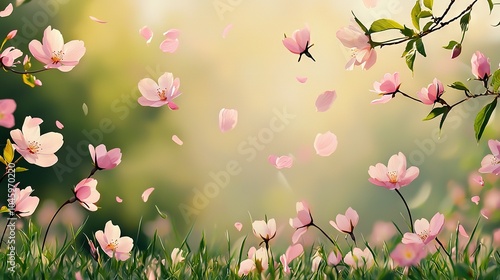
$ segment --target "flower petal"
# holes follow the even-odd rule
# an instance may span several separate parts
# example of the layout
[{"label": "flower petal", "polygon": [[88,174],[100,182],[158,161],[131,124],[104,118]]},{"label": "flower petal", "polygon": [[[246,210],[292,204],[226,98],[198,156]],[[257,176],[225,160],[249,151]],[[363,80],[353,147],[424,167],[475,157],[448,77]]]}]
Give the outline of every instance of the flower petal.
[{"label": "flower petal", "polygon": [[150,188],[146,189],[142,194],[141,197],[144,202],[148,202],[147,201],[150,195],[154,190],[154,188]]},{"label": "flower petal", "polygon": [[337,95],[335,90],[331,91],[326,91],[318,96],[315,104],[318,112],[324,112],[328,110],[335,99],[336,99]]}]

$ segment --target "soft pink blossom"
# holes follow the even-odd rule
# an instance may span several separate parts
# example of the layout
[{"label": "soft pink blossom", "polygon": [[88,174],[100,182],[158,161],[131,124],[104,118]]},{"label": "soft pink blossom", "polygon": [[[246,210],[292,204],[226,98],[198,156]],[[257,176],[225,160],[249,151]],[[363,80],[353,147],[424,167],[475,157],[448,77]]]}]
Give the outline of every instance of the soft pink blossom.
[{"label": "soft pink blossom", "polygon": [[403,153],[399,152],[398,154],[394,155],[390,158],[387,166],[380,163],[378,163],[374,166],[370,166],[368,172],[370,176],[369,181],[374,184],[391,190],[400,188],[409,185],[412,181],[416,179],[419,174],[419,170],[416,166],[412,166],[406,170],[407,163],[406,162],[406,158]]},{"label": "soft pink blossom", "polygon": [[500,141],[492,139],[488,141],[488,145],[492,153],[487,155],[482,159],[481,163],[481,167],[478,171],[481,173],[492,173],[496,175],[500,174]]},{"label": "soft pink blossom", "polygon": [[396,233],[396,229],[393,223],[390,222],[378,221],[374,223],[371,234],[370,235],[370,244],[374,246],[379,246],[390,240]]},{"label": "soft pink blossom", "polygon": [[309,52],[309,48],[313,46],[313,44],[310,44],[310,29],[306,26],[305,28],[296,30],[293,32],[292,37],[285,37],[282,41],[283,45],[291,52],[295,54],[299,54],[298,62],[304,54],[305,55],[315,61],[315,60]]},{"label": "soft pink blossom", "polygon": [[100,199],[100,193],[96,190],[97,184],[97,180],[90,178],[86,178],[79,182],[75,187],[73,191],[76,199],[83,207],[90,211],[95,211],[99,208],[94,204]]},{"label": "soft pink blossom", "polygon": [[226,132],[232,130],[236,125],[238,121],[238,111],[235,109],[230,109],[222,108],[219,113],[219,128],[221,132]]},{"label": "soft pink blossom", "polygon": [[16,109],[17,105],[14,99],[1,99],[0,102],[0,126],[2,126],[8,128],[12,128],[15,124],[15,119],[13,114]]},{"label": "soft pink blossom", "polygon": [[421,260],[427,256],[427,251],[423,244],[413,243],[409,244],[405,244],[399,243],[396,247],[391,253],[390,256],[396,265],[403,267],[411,266],[415,266],[419,264]]},{"label": "soft pink blossom", "polygon": [[263,271],[267,270],[268,266],[268,254],[266,249],[262,247],[257,250],[255,247],[251,247],[248,252],[248,258],[240,263],[240,267],[238,273],[239,276],[247,275],[252,271],[256,270],[260,273]]},{"label": "soft pink blossom", "polygon": [[19,30],[13,30],[9,32],[5,39],[6,40],[10,40],[14,38],[17,34],[17,31]]},{"label": "soft pink blossom", "polygon": [[141,197],[144,202],[147,202],[148,199],[151,194],[154,190],[155,188],[152,187],[147,189],[142,193]]},{"label": "soft pink blossom", "polygon": [[289,263],[302,254],[304,250],[303,251],[303,246],[299,243],[297,243],[289,246],[284,254],[280,256],[280,261],[282,265],[284,273],[290,273],[290,270]]},{"label": "soft pink blossom", "polygon": [[406,232],[403,237],[402,243],[407,244],[416,243],[425,245],[429,243],[436,238],[441,231],[443,227],[445,219],[444,220],[444,215],[438,212],[433,217],[430,222],[424,218],[416,220],[414,224],[414,233]]},{"label": "soft pink blossom", "polygon": [[165,38],[160,44],[160,48],[163,52],[174,53],[177,49],[179,45],[179,42],[178,37],[180,32],[176,29],[171,29],[162,34],[166,37]]},{"label": "soft pink blossom", "polygon": [[103,143],[99,145],[94,148],[90,143],[89,146],[89,150],[94,166],[99,170],[107,170],[112,169],[119,165],[121,161],[122,154],[120,148],[115,148],[107,151],[106,147]]},{"label": "soft pink blossom", "polygon": [[33,56],[39,61],[45,64],[45,68],[56,68],[63,72],[67,72],[73,69],[79,62],[87,50],[84,46],[84,42],[80,40],[74,40],[64,44],[63,37],[60,31],[56,29],[52,29],[50,25],[44,30],[43,44],[37,40],[32,40],[29,44],[29,49]]},{"label": "soft pink blossom", "polygon": [[291,226],[295,229],[292,239],[293,244],[297,243],[300,238],[307,230],[308,226],[313,225],[313,219],[308,205],[305,201],[301,201],[296,203],[296,207],[297,217],[293,218],[290,218],[289,222]]},{"label": "soft pink blossom", "polygon": [[323,133],[324,134],[318,133],[316,136],[314,143],[314,147],[317,154],[325,157],[330,155],[336,150],[338,143],[337,136],[328,130],[327,132]]},{"label": "soft pink blossom", "polygon": [[344,262],[348,265],[354,268],[360,268],[364,267],[364,268],[368,269],[372,267],[374,263],[374,259],[372,254],[369,249],[370,248],[365,248],[364,250],[360,250],[362,249],[356,247],[351,251],[347,253],[344,257]]},{"label": "soft pink blossom", "polygon": [[328,265],[337,266],[342,260],[342,255],[340,251],[336,250],[333,251],[332,250],[328,256],[327,261]]},{"label": "soft pink blossom", "polygon": [[434,78],[433,82],[426,87],[428,88],[422,88],[417,94],[422,103],[428,105],[432,105],[440,100],[440,96],[444,93],[444,88],[442,83],[438,79]]},{"label": "soft pink blossom", "polygon": [[14,188],[15,206],[15,212],[18,216],[22,217],[26,217],[32,215],[39,203],[40,199],[35,196],[31,196],[31,194],[34,190],[29,186],[22,190],[19,189],[16,183],[16,187]]},{"label": "soft pink blossom", "polygon": [[337,97],[336,91],[334,90],[332,91],[326,91],[318,96],[315,103],[317,111],[320,112],[324,112],[328,110]]},{"label": "soft pink blossom", "polygon": [[471,59],[472,73],[476,78],[476,79],[483,80],[489,77],[490,75],[490,65],[489,58],[485,57],[484,54],[479,51],[476,51],[473,55]]},{"label": "soft pink blossom", "polygon": [[374,100],[370,103],[377,104],[386,103],[392,99],[394,95],[399,89],[400,85],[401,85],[398,72],[393,73],[395,74],[386,73],[379,83],[377,80],[373,85],[374,90],[370,90],[382,96],[378,99]]},{"label": "soft pink blossom", "polygon": [[146,39],[146,43],[149,45],[153,37],[153,32],[148,26],[144,26],[139,30],[139,34],[145,39]]},{"label": "soft pink blossom", "polygon": [[263,239],[266,243],[270,240],[275,237],[276,233],[276,224],[275,219],[271,219],[267,221],[267,222],[263,220],[253,221],[252,226],[253,232],[256,237]]},{"label": "soft pink blossom", "polygon": [[479,204],[480,198],[479,196],[473,196],[472,198],[471,196],[471,201],[477,205]]},{"label": "soft pink blossom", "polygon": [[108,221],[105,226],[104,233],[101,229],[94,234],[101,248],[109,257],[113,258],[113,257],[120,261],[126,261],[130,256],[130,252],[133,246],[133,240],[129,237],[121,237],[121,231],[119,225],[113,225],[112,221]]},{"label": "soft pink blossom", "polygon": [[59,133],[51,132],[40,135],[40,125],[43,121],[39,118],[31,118],[31,116],[27,116],[22,126],[22,130],[16,129],[11,131],[10,134],[14,142],[13,146],[18,153],[22,155],[25,160],[29,163],[44,167],[49,167],[55,164],[58,159],[55,154],[63,144],[63,136]]},{"label": "soft pink blossom", "polygon": [[183,250],[178,249],[180,248],[175,248],[172,250],[171,257],[172,263],[172,267],[175,267],[178,263],[183,262],[185,258],[182,256],[183,252]]},{"label": "soft pink blossom", "polygon": [[10,15],[13,11],[13,7],[12,3],[9,3],[6,7],[5,9],[0,11],[0,17],[6,17]]},{"label": "soft pink blossom", "polygon": [[172,135],[172,141],[178,145],[183,145],[183,141],[176,135]]},{"label": "soft pink blossom", "polygon": [[451,59],[453,59],[457,57],[461,54],[462,49],[462,45],[461,44],[458,44],[454,45],[452,50]]},{"label": "soft pink blossom", "polygon": [[354,241],[355,239],[353,232],[359,220],[359,216],[355,210],[350,207],[346,210],[345,215],[338,214],[336,217],[336,221],[331,221],[329,222],[333,227],[339,231],[350,235]]},{"label": "soft pink blossom", "polygon": [[0,66],[8,67],[12,67],[16,63],[15,60],[22,56],[23,53],[19,50],[13,47],[8,47],[4,49],[4,50],[0,55]]},{"label": "soft pink blossom", "polygon": [[224,29],[222,33],[222,37],[224,40],[227,36],[229,32],[233,27],[233,24],[231,23],[227,25]]},{"label": "soft pink blossom", "polygon": [[108,22],[97,18],[93,16],[89,16],[90,19],[95,22],[103,24],[107,23]]},{"label": "soft pink blossom", "polygon": [[160,76],[158,80],[158,84],[150,78],[145,78],[139,81],[138,86],[139,90],[142,95],[138,100],[139,104],[143,106],[158,107],[166,105],[172,110],[177,110],[178,106],[172,101],[182,93],[179,92],[180,82],[179,78],[174,78],[172,73],[166,72]]},{"label": "soft pink blossom", "polygon": [[370,39],[365,33],[358,25],[356,22],[352,21],[350,25],[342,28],[336,32],[336,36],[341,42],[344,46],[351,49],[353,53],[351,58],[348,62],[345,67],[348,71],[354,69],[354,66],[359,66],[363,69],[367,70],[375,64],[377,56],[376,51],[371,47],[370,43]]},{"label": "soft pink blossom", "polygon": [[239,231],[241,231],[241,230],[243,226],[241,222],[235,222],[235,225],[234,223],[235,228]]},{"label": "soft pink blossom", "polygon": [[278,169],[289,168],[291,168],[293,163],[293,158],[290,156],[283,155],[283,156],[270,155],[268,158],[268,162],[274,166]]}]

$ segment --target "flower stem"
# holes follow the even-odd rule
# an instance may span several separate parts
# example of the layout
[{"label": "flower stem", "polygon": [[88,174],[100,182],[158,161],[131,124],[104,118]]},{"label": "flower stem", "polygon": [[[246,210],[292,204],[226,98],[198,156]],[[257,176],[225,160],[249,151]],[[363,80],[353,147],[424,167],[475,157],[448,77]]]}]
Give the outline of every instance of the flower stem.
[{"label": "flower stem", "polygon": [[48,70],[50,69],[45,68],[37,70],[31,71],[23,71],[25,72],[15,70],[10,67],[6,67],[4,68],[16,74],[33,74],[43,72]]},{"label": "flower stem", "polygon": [[46,230],[44,238],[42,245],[42,252],[43,252],[45,241],[46,243],[46,237],[47,239],[48,232],[52,223],[56,216],[65,205],[70,204],[76,201],[76,197],[72,197],[74,198],[69,199],[60,206],[50,221],[50,222]]},{"label": "flower stem", "polygon": [[447,251],[441,241],[436,237],[435,239],[437,242],[439,244],[446,254],[450,259],[451,262],[453,263],[451,256]]},{"label": "flower stem", "polygon": [[335,241],[328,236],[322,229],[315,224],[313,223],[311,223],[311,227],[312,226],[318,229],[334,246],[338,248],[338,246]]},{"label": "flower stem", "polygon": [[404,203],[408,213],[410,221],[410,228],[412,233],[414,233],[413,222],[410,210],[406,201],[398,189],[395,189],[395,190],[399,196],[400,196]]}]

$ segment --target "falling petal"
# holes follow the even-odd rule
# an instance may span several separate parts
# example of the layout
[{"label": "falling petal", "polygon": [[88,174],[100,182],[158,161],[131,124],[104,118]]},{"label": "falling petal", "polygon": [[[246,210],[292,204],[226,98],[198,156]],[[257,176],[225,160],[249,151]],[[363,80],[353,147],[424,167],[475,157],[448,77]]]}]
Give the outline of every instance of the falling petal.
[{"label": "falling petal", "polygon": [[166,39],[160,43],[160,48],[163,52],[170,53],[174,53],[177,49],[179,45],[179,41],[177,39],[173,40],[170,39]]},{"label": "falling petal", "polygon": [[242,227],[243,227],[242,223],[238,222],[237,221],[234,225],[237,230],[240,231],[241,231]]},{"label": "falling petal", "polygon": [[219,127],[222,132],[226,132],[231,130],[236,126],[238,119],[238,111],[234,109],[230,109],[222,108],[219,114]]},{"label": "falling petal", "polygon": [[121,203],[124,201],[118,196],[116,196],[116,201],[117,203]]},{"label": "falling petal", "polygon": [[232,23],[228,25],[224,28],[222,35],[223,40],[224,39],[226,38],[229,31],[233,28],[233,24]]},{"label": "falling petal", "polygon": [[334,91],[326,91],[318,96],[315,104],[318,112],[324,112],[328,110],[337,96],[335,89]]},{"label": "falling petal", "polygon": [[173,142],[174,142],[179,145],[183,145],[183,141],[176,135],[173,135],[172,138]]},{"label": "falling petal", "polygon": [[92,21],[96,21],[95,22],[104,24],[108,22],[107,21],[101,20],[93,16],[89,16],[89,17]]},{"label": "falling petal", "polygon": [[145,190],[141,196],[143,201],[146,202],[147,202],[148,199],[150,195],[154,190],[154,188],[149,188]]},{"label": "falling petal", "polygon": [[308,77],[302,76],[298,76],[297,75],[296,80],[301,83],[305,83],[307,81]]},{"label": "falling petal", "polygon": [[4,10],[0,11],[0,17],[6,17],[10,15],[13,11],[13,6],[11,2],[10,4],[8,4]]},{"label": "falling petal", "polygon": [[314,143],[314,147],[316,151],[317,154],[321,156],[328,156],[332,154],[336,149],[338,143],[336,135],[329,131],[325,132],[327,133],[322,134],[318,133],[316,137]]},{"label": "falling petal", "polygon": [[463,236],[464,237],[469,238],[469,236],[462,225],[460,224],[459,223],[458,230],[459,234]]},{"label": "falling petal", "polygon": [[489,219],[489,212],[487,210],[483,209],[480,211],[480,213],[484,218]]},{"label": "falling petal", "polygon": [[57,119],[55,123],[57,128],[59,129],[63,129],[64,127],[64,125],[59,121]]},{"label": "falling petal", "polygon": [[84,115],[87,116],[88,112],[88,107],[85,102],[84,104],[83,102],[82,108]]},{"label": "falling petal", "polygon": [[268,158],[268,162],[269,162],[278,169],[287,168],[291,168],[293,163],[293,158],[289,156],[281,156],[279,157],[275,155],[270,155]]},{"label": "falling petal", "polygon": [[471,201],[477,205],[479,204],[480,198],[479,196],[473,196],[471,199]]},{"label": "falling petal", "polygon": [[146,39],[146,43],[149,44],[151,41],[153,37],[153,31],[147,26],[143,26],[139,31],[140,35],[145,39]]}]

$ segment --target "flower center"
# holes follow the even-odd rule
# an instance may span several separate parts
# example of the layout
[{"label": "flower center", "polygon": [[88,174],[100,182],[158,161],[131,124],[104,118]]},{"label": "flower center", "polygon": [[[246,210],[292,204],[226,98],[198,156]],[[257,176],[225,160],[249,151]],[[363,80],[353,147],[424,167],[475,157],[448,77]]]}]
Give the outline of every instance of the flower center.
[{"label": "flower center", "polygon": [[115,251],[118,246],[119,242],[118,244],[118,240],[114,239],[106,246],[106,250],[110,250]]},{"label": "flower center", "polygon": [[63,60],[63,57],[65,53],[61,50],[62,51],[53,51],[53,55],[52,55],[51,59],[53,63],[53,64],[57,64],[58,63],[62,60]]},{"label": "flower center", "polygon": [[36,141],[29,141],[28,144],[28,148],[27,146],[28,151],[32,154],[36,154],[40,152],[42,149],[41,144]]},{"label": "flower center", "polygon": [[163,101],[167,100],[166,93],[167,95],[167,91],[166,88],[162,89],[158,88],[157,91],[157,93],[161,101]]},{"label": "flower center", "polygon": [[387,176],[389,177],[389,181],[392,183],[397,183],[398,181],[398,175],[396,171],[389,171],[391,172],[387,172]]},{"label": "flower center", "polygon": [[418,233],[419,236],[422,241],[424,241],[428,238],[429,234],[429,231],[427,230],[423,230],[422,232]]},{"label": "flower center", "polygon": [[497,165],[500,164],[500,159],[495,156],[493,156],[491,160],[491,164],[493,165]]}]

